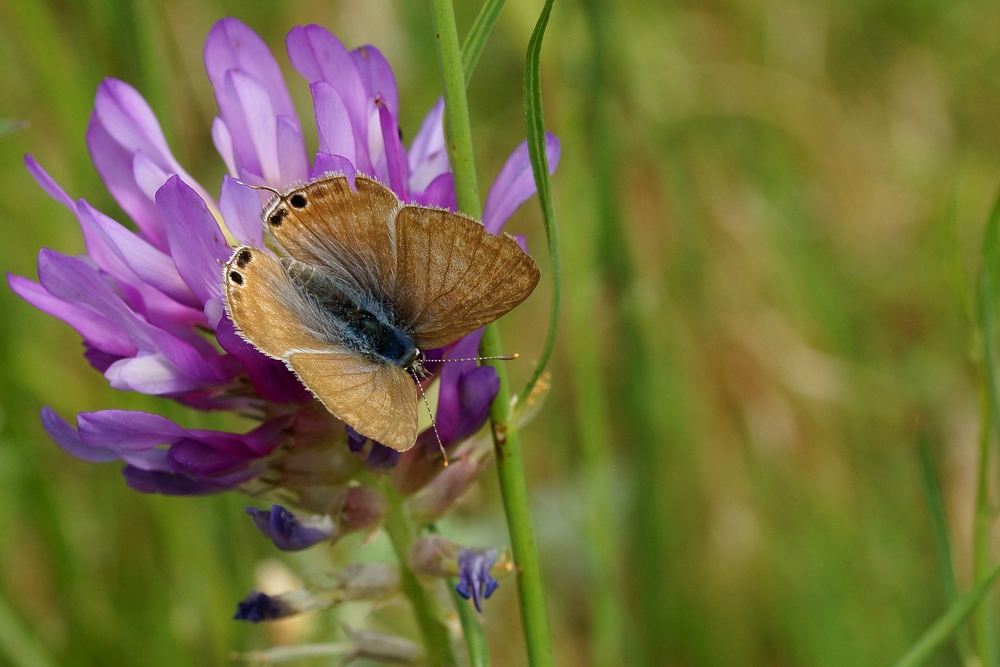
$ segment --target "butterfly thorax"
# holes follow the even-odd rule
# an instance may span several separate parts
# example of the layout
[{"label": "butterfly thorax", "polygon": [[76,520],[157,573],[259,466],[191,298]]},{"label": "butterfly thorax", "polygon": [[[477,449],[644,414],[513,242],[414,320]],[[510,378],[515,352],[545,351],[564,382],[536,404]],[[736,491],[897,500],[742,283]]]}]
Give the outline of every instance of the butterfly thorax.
[{"label": "butterfly thorax", "polygon": [[330,342],[346,346],[372,360],[408,368],[418,359],[419,354],[412,336],[395,323],[395,318],[389,307],[366,299],[361,292],[338,283],[334,278],[315,266],[287,258],[281,261],[289,277],[302,296],[311,301],[323,317],[314,324],[315,333]]}]

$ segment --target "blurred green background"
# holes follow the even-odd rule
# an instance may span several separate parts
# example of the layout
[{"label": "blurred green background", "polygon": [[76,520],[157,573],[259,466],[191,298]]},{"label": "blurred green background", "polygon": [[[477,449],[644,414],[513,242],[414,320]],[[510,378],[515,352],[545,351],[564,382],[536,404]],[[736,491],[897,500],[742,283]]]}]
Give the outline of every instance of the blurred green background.
[{"label": "blurred green background", "polygon": [[[687,0],[557,0],[543,51],[542,75],[547,125],[562,138],[562,162],[553,180],[564,262],[564,307],[548,402],[523,437],[558,665],[890,665],[945,608],[920,478],[915,435],[924,427],[943,486],[959,582],[969,585],[979,409],[966,312],[984,222],[1000,179],[1000,4],[983,0]],[[115,465],[88,465],[60,452],[39,427],[38,411],[50,404],[62,415],[110,407],[160,410],[186,425],[225,428],[225,417],[193,414],[155,399],[116,392],[85,363],[76,332],[25,304],[0,288],[0,665],[219,665],[235,650],[265,647],[276,641],[330,639],[339,620],[380,623],[348,610],[276,629],[230,621],[236,602],[281,560],[293,571],[389,553],[378,540],[283,557],[249,525],[239,495],[186,499],[141,496],[126,488]],[[0,139],[0,269],[34,277],[37,249],[83,252],[74,218],[37,188],[21,163],[29,152],[72,194],[125,221],[89,162],[83,138],[97,84],[108,75],[135,85],[156,110],[177,158],[212,192],[224,172],[209,135],[215,104],[201,62],[203,40],[214,21],[229,14],[249,24],[273,47],[315,148],[307,84],[288,65],[282,38],[293,25],[315,22],[332,29],[348,47],[376,44],[394,67],[400,88],[403,132],[410,138],[441,91],[427,5],[412,1],[128,0],[0,0],[0,118],[27,120],[28,128]],[[524,133],[520,82],[526,44],[541,2],[508,0],[470,86],[471,115],[482,193]],[[441,529],[457,538],[502,545],[507,538],[493,469]],[[523,356],[509,367],[518,387],[542,347],[550,292],[545,279],[533,297],[501,323],[507,348]],[[483,614],[495,665],[525,665],[515,588],[507,579]],[[548,272],[538,206],[532,200],[512,221]],[[949,273],[948,202],[954,203],[957,251],[966,269]],[[479,3],[457,2],[460,35],[469,28]],[[955,651],[943,649],[936,664],[957,664]]]}]

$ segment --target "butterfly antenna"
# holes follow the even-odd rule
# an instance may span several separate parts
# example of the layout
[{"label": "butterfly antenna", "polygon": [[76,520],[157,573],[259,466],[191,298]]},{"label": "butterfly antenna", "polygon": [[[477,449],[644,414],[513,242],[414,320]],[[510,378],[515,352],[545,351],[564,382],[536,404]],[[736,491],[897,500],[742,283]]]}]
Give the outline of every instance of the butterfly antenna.
[{"label": "butterfly antenna", "polygon": [[414,378],[417,387],[430,417],[431,425],[437,440],[441,452],[443,456],[444,463],[444,467],[449,466],[449,461],[448,456],[437,428],[433,413],[431,410],[428,400],[420,382],[415,373],[411,372],[411,374]]},{"label": "butterfly antenna", "polygon": [[434,359],[426,359],[425,362],[462,362],[473,361],[496,360],[515,360],[519,358],[519,354],[515,353],[511,355],[487,356],[482,356],[471,358],[456,358]]},{"label": "butterfly antenna", "polygon": [[267,191],[272,193],[280,197],[282,196],[282,193],[276,189],[269,186],[263,185],[257,185],[248,183],[238,180],[234,179],[238,184],[254,189]]}]

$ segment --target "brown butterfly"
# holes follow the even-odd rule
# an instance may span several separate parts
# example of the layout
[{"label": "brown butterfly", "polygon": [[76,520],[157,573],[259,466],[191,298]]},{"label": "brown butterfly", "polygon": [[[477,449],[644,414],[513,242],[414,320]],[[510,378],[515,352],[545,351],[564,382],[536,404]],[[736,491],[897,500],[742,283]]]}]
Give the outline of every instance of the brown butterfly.
[{"label": "brown butterfly", "polygon": [[422,350],[443,347],[504,315],[530,295],[541,277],[536,264],[509,235],[493,236],[475,219],[440,209],[403,204],[393,192],[372,179],[357,175],[352,189],[344,175],[326,176],[273,198],[262,212],[264,223],[285,256],[278,259],[260,248],[238,246],[225,267],[227,312],[245,339],[266,355],[284,361],[330,412],[364,436],[402,452],[413,446],[418,432],[417,380],[421,370]]}]

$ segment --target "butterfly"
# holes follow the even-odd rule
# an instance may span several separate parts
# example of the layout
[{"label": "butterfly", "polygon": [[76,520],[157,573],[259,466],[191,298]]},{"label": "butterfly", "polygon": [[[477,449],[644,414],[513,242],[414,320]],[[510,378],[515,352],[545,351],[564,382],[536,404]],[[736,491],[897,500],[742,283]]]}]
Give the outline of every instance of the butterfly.
[{"label": "butterfly", "polygon": [[364,436],[402,452],[413,446],[418,432],[418,386],[424,350],[444,347],[507,313],[530,295],[541,277],[537,266],[510,235],[492,235],[474,218],[441,209],[402,203],[392,190],[369,178],[357,174],[353,188],[344,175],[327,175],[272,198],[262,211],[263,224],[284,255],[277,258],[264,249],[243,245],[235,249],[224,270],[227,312],[243,337],[265,355],[283,361],[330,412]]}]

